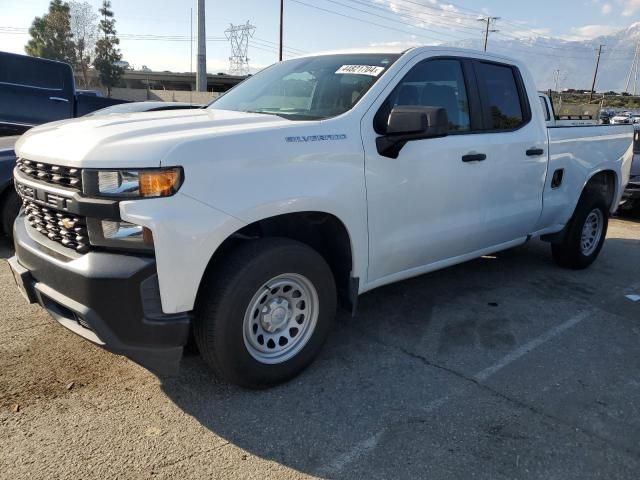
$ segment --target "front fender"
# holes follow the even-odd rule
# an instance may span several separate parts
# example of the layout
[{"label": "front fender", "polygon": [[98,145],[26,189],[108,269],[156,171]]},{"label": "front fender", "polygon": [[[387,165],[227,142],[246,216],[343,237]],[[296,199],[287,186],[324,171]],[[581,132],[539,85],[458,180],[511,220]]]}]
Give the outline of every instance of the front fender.
[{"label": "front fender", "polygon": [[185,312],[193,310],[200,283],[209,262],[213,254],[226,238],[245,226],[244,222],[186,195],[179,193],[172,197],[160,199],[129,201],[120,203],[121,219],[149,228],[153,234],[162,307],[164,313],[168,314]]}]

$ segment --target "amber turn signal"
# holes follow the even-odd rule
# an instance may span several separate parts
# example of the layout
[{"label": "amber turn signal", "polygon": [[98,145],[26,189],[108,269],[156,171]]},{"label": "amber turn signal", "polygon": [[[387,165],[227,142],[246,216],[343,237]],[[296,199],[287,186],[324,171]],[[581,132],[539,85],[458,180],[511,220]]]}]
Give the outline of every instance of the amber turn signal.
[{"label": "amber turn signal", "polygon": [[179,188],[181,181],[181,169],[177,168],[173,169],[153,170],[146,171],[142,169],[139,173],[139,192],[142,197],[161,197],[173,195]]}]

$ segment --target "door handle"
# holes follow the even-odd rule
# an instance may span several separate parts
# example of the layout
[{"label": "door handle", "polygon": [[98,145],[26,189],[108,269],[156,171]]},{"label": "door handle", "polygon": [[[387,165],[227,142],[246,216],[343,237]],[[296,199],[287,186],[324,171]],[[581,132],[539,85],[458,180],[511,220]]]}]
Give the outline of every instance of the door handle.
[{"label": "door handle", "polygon": [[471,162],[480,162],[486,160],[487,157],[486,154],[467,154],[462,157],[462,161],[466,163]]},{"label": "door handle", "polygon": [[49,100],[56,102],[57,102],[69,103],[69,100],[65,98],[52,96],[53,97],[49,97]]},{"label": "door handle", "polygon": [[532,148],[526,151],[526,155],[531,157],[536,156],[541,156],[545,153],[544,150],[545,149],[537,148]]}]

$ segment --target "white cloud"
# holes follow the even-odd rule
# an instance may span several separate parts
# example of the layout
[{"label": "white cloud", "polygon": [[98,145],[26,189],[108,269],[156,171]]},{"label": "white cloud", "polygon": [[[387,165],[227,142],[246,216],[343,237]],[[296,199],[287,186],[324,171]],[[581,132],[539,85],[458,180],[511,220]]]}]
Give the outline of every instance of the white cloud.
[{"label": "white cloud", "polygon": [[636,13],[636,11],[640,9],[640,0],[624,0],[623,3],[624,7],[622,13],[623,16],[631,16]]},{"label": "white cloud", "polygon": [[568,41],[579,41],[590,40],[602,36],[610,35],[620,31],[623,27],[608,25],[587,25],[580,27],[571,28],[571,34],[559,37]]},{"label": "white cloud", "polygon": [[532,29],[510,31],[508,35],[522,39],[528,39],[542,37],[549,37],[551,32],[549,28],[530,28]]},{"label": "white cloud", "polygon": [[602,5],[601,10],[601,11],[603,15],[607,15],[611,13],[613,8],[611,4],[610,3],[606,3]]}]

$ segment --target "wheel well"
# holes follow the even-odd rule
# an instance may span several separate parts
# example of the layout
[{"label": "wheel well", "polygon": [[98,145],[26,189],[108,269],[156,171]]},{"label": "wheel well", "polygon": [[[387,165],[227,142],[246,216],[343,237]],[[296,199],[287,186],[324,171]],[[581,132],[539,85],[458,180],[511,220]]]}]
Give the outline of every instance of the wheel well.
[{"label": "wheel well", "polygon": [[341,221],[333,215],[321,212],[300,212],[281,215],[264,219],[245,226],[226,239],[214,254],[207,269],[215,268],[215,264],[228,252],[242,242],[268,237],[280,237],[293,239],[308,245],[322,255],[330,267],[334,276],[341,305],[350,310],[354,308],[357,295],[357,285],[352,277],[353,258],[350,238],[347,229]]},{"label": "wheel well", "polygon": [[617,176],[615,172],[611,170],[605,170],[598,173],[591,177],[583,190],[583,194],[587,192],[601,192],[604,196],[611,210],[614,206],[616,190]]}]

